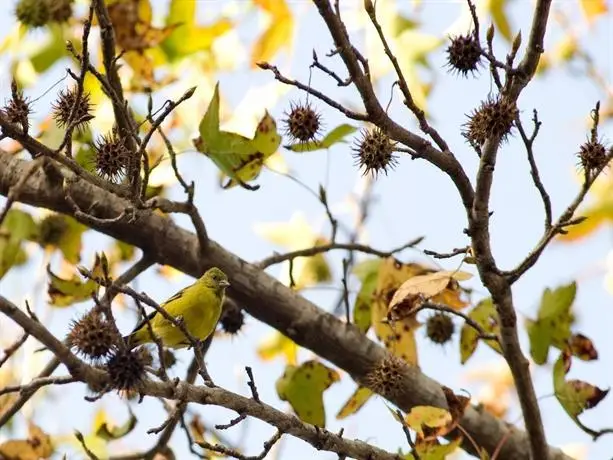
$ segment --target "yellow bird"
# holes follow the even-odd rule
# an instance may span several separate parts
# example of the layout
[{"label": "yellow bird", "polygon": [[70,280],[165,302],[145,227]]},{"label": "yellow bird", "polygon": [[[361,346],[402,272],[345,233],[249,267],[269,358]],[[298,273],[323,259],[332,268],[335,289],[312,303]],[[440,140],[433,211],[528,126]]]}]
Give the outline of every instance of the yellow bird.
[{"label": "yellow bird", "polygon": [[[194,283],[178,292],[160,306],[171,316],[182,322],[189,333],[196,339],[203,341],[213,332],[221,314],[226,288],[230,285],[227,275],[217,267],[213,267],[205,272],[203,276]],[[182,348],[192,345],[181,329],[155,310],[139,323],[131,334],[124,338],[130,349],[142,344],[154,342],[147,324],[148,320],[155,336],[161,339],[163,345],[170,348]]]}]

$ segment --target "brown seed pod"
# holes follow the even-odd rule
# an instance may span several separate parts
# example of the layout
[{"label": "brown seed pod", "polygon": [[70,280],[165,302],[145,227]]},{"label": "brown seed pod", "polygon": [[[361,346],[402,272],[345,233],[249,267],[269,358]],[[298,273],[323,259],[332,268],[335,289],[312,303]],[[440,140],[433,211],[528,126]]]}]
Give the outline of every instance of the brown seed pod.
[{"label": "brown seed pod", "polygon": [[321,125],[321,114],[316,111],[311,104],[307,103],[291,103],[289,112],[286,112],[286,117],[283,121],[285,125],[285,133],[290,139],[302,143],[306,143],[317,139]]},{"label": "brown seed pod", "polygon": [[106,367],[109,375],[110,387],[117,390],[130,390],[135,389],[145,376],[145,367],[150,359],[150,354],[148,357],[143,347],[134,351],[118,348],[107,362]]},{"label": "brown seed pod", "polygon": [[223,331],[231,335],[234,335],[238,333],[244,324],[244,314],[241,308],[233,302],[227,302],[224,307],[220,320],[220,323]]},{"label": "brown seed pod", "polygon": [[452,338],[455,328],[452,318],[447,314],[441,312],[437,312],[427,320],[426,327],[426,335],[431,341],[437,344],[445,344]]},{"label": "brown seed pod", "polygon": [[580,149],[577,155],[578,155],[582,168],[589,174],[591,174],[599,171],[607,165],[607,153],[606,148],[599,140],[589,140],[580,146]]},{"label": "brown seed pod", "polygon": [[95,362],[103,359],[110,355],[116,348],[119,338],[103,313],[98,309],[94,308],[80,319],[72,323],[70,331],[67,337],[67,341],[70,346],[76,349],[79,353]]},{"label": "brown seed pod", "polygon": [[478,71],[481,63],[481,48],[478,39],[472,34],[462,35],[451,38],[451,42],[447,49],[448,61],[448,67],[450,67],[451,71],[466,77],[469,73],[473,74]]},{"label": "brown seed pod", "polygon": [[386,133],[377,127],[371,130],[364,129],[360,131],[361,138],[357,140],[352,148],[357,165],[364,170],[364,175],[371,173],[376,176],[381,172],[387,175],[388,169],[393,170],[398,162],[395,153],[395,144]]},{"label": "brown seed pod", "polygon": [[464,136],[473,146],[478,147],[482,146],[489,137],[497,137],[504,141],[513,128],[514,121],[518,114],[518,110],[516,104],[500,96],[496,98],[489,98],[484,103],[469,116],[469,120],[465,125]]},{"label": "brown seed pod", "polygon": [[395,356],[388,356],[378,363],[366,376],[365,382],[368,387],[377,393],[385,397],[396,397],[402,390],[402,375],[408,366],[406,362]]},{"label": "brown seed pod", "polygon": [[41,221],[39,225],[39,234],[38,241],[42,246],[53,245],[57,245],[60,241],[62,237],[68,229],[68,224],[65,217],[60,214],[50,214]]},{"label": "brown seed pod", "polygon": [[52,105],[53,110],[52,115],[56,122],[57,126],[63,129],[69,125],[71,111],[75,108],[75,112],[73,117],[73,121],[77,129],[82,130],[89,121],[94,118],[90,113],[91,107],[89,99],[89,94],[83,93],[77,104],[77,92],[76,88],[71,88],[73,89],[60,91],[57,99]]},{"label": "brown seed pod", "polygon": [[102,136],[95,144],[96,156],[96,170],[100,176],[110,181],[115,182],[123,178],[127,171],[130,159],[130,153],[123,141],[114,134]]},{"label": "brown seed pod", "polygon": [[15,9],[15,15],[19,22],[28,27],[33,28],[38,28],[46,25],[50,21],[51,15],[48,1],[40,0],[19,0]]},{"label": "brown seed pod", "polygon": [[23,96],[23,92],[18,88],[15,80],[13,80],[11,84],[11,90],[12,96],[11,98],[2,109],[3,115],[7,118],[10,123],[19,125],[22,127],[23,131],[27,133],[29,126],[29,116],[32,112],[30,99]]}]

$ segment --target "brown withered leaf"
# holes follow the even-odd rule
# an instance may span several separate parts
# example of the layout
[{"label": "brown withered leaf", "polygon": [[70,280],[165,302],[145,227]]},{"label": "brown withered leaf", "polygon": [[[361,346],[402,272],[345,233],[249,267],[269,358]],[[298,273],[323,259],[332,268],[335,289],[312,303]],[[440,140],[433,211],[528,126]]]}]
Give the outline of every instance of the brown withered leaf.
[{"label": "brown withered leaf", "polygon": [[569,340],[568,343],[572,355],[584,361],[598,360],[598,353],[591,340],[583,334],[578,333],[572,335]]},{"label": "brown withered leaf", "polygon": [[[467,272],[455,271],[439,271],[431,273],[415,276],[404,282],[398,289],[391,300],[389,307],[390,310],[405,300],[409,296],[421,295],[426,299],[432,299],[440,295],[447,289],[454,292],[459,290],[459,285],[452,281],[460,281],[469,279],[473,276]],[[441,303],[448,303],[443,300]]]}]

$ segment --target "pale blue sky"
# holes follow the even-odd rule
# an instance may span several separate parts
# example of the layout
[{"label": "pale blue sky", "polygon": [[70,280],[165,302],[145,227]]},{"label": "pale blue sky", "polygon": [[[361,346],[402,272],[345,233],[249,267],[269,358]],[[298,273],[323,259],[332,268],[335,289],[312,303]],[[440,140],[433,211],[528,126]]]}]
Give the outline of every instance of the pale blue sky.
[{"label": "pale blue sky", "polygon": [[[378,180],[374,189],[379,200],[370,217],[368,230],[372,246],[383,249],[395,247],[414,237],[426,235],[422,247],[443,252],[468,244],[464,235],[465,217],[456,191],[446,176],[425,162],[402,158],[395,172]],[[197,204],[204,216],[212,238],[247,260],[256,262],[278,249],[253,232],[253,223],[288,221],[296,210],[303,212],[308,220],[318,226],[325,218],[320,204],[295,183],[266,171],[258,181],[262,188],[256,193],[241,190],[221,191],[217,188],[216,171],[209,160],[191,153],[180,158],[179,165],[187,178],[198,180]],[[587,138],[586,117],[602,94],[590,81],[557,71],[532,83],[519,100],[526,127],[535,107],[543,124],[535,149],[543,180],[551,196],[555,217],[566,207],[579,188],[572,176],[578,146]],[[525,152],[517,137],[501,148],[492,195],[492,248],[501,267],[510,268],[521,259],[540,237],[543,219],[541,202],[530,178]],[[608,227],[580,244],[569,246],[553,244],[533,269],[515,286],[514,295],[519,315],[534,316],[543,289],[566,283],[603,264],[612,242]],[[218,384],[243,394],[249,394],[242,367],[253,366],[262,399],[278,408],[288,408],[276,395],[273,382],[283,373],[283,362],[262,363],[253,350],[271,330],[250,317],[242,335],[234,340],[216,340],[208,356],[209,369]],[[613,358],[610,335],[613,313],[610,296],[603,287],[603,271],[580,281],[576,306],[578,317],[576,329],[593,339],[601,358],[593,363],[573,362],[572,378],[584,379],[605,389],[613,384]],[[473,178],[478,158],[464,142],[459,129],[466,115],[486,96],[492,84],[484,71],[478,80],[460,80],[441,71],[429,103],[437,127]],[[381,399],[373,399],[355,416],[340,422],[333,417],[354,387],[346,374],[341,383],[333,385],[325,396],[329,430],[345,429],[345,436],[364,439],[390,451],[406,447],[402,431],[392,419]],[[283,152],[291,168],[314,190],[329,177],[328,198],[337,205],[353,190],[359,176],[348,146],[337,146],[330,151],[299,155]],[[549,440],[551,444],[588,443],[590,460],[608,459],[613,451],[613,436],[603,437],[595,444],[573,424],[552,395],[550,367],[536,368],[534,376]],[[481,387],[462,379],[467,369],[498,362],[498,356],[482,346],[464,368],[459,363],[457,340],[445,348],[432,346],[421,336],[419,346],[423,372],[456,390],[465,389],[477,396]],[[301,14],[291,68],[292,76],[306,82],[312,48],[322,57],[332,45],[316,11],[305,0],[291,2],[293,10]],[[86,431],[94,407],[75,397],[81,390],[73,386],[67,399],[62,392],[36,410],[51,432],[67,433],[76,428]],[[600,19],[584,40],[609,82],[613,71],[611,17]],[[245,70],[233,75],[220,75],[223,94],[236,106],[249,85],[271,82],[271,74]],[[148,402],[134,407],[140,423],[124,443],[146,447],[155,441],[144,432],[162,420],[163,414],[160,403]],[[460,1],[425,2],[425,31],[436,34],[450,26],[460,10]],[[147,273],[139,281],[137,286],[159,301],[191,281],[186,277],[172,283]],[[16,269],[2,281],[3,291],[17,299],[31,289],[30,268]],[[281,458],[334,458],[331,454],[318,453],[302,442],[288,437],[283,440]],[[582,415],[583,422],[596,429],[613,425],[611,395],[596,408]],[[510,7],[513,28],[527,38],[532,2],[515,0]],[[273,430],[254,420],[249,422],[248,453],[254,455]],[[196,408],[207,425],[227,422],[234,415],[217,407]],[[85,307],[54,312],[50,327],[59,334],[66,332],[66,323]],[[309,290],[306,295],[327,311],[335,304],[337,293],[329,290]],[[106,247],[107,239],[89,232],[85,239],[84,263],[91,253]],[[103,405],[121,421],[126,412],[112,395],[103,397]],[[38,96],[61,76],[63,64],[31,91]],[[317,73],[312,83],[327,94],[337,94],[335,84]],[[410,114],[395,103],[390,113],[398,121],[415,127]],[[178,458],[185,458],[185,437],[178,431],[171,444]],[[328,129],[344,121],[337,113],[321,105]],[[287,97],[268,109],[279,120],[287,107]],[[257,22],[250,21],[241,27],[241,35],[247,41],[256,30]],[[441,69],[447,60],[440,50],[429,59],[434,69]],[[331,254],[338,286],[342,254]],[[225,434],[232,440],[241,441],[244,429],[237,426]],[[406,251],[401,260],[428,260],[417,251]],[[548,49],[561,37],[552,27],[545,44]],[[0,16],[2,31],[13,25],[12,16]],[[130,329],[134,317],[127,315],[120,321],[122,330]],[[605,139],[613,140],[610,123],[600,130]],[[574,1],[554,2],[578,13]],[[202,7],[220,8],[222,1],[201,2]],[[515,406],[508,420],[517,421],[520,414]],[[178,355],[184,364],[190,359],[187,351]],[[286,54],[276,60],[287,69]],[[6,60],[0,69],[6,84]],[[2,84],[2,97],[7,97],[7,86]],[[382,91],[387,101],[389,84]],[[505,49],[505,43],[497,42],[498,49]],[[455,261],[442,265],[454,268]],[[521,342],[529,347],[524,333]],[[311,356],[305,350],[300,358]],[[483,287],[473,285],[482,294]],[[550,361],[558,355],[552,351]]]}]

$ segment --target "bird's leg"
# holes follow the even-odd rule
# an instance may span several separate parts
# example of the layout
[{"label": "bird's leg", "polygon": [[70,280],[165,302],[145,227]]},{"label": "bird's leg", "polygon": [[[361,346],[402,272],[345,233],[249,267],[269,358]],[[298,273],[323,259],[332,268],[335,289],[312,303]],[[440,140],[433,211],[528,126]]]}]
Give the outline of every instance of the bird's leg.
[{"label": "bird's leg", "polygon": [[199,366],[199,373],[202,378],[204,382],[205,386],[212,388],[216,387],[216,386],[209,374],[207,370],[206,365],[204,361],[203,351],[204,347],[204,342],[197,339],[195,341],[195,347],[194,351],[195,357]]}]

